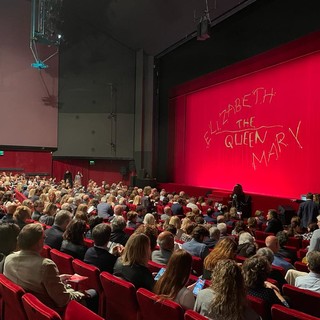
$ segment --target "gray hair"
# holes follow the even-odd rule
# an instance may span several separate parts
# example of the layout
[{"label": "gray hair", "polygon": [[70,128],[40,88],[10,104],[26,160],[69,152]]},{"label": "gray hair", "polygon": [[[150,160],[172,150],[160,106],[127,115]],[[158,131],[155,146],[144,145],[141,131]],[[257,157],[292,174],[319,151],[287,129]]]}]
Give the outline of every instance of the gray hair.
[{"label": "gray hair", "polygon": [[265,247],[258,249],[256,253],[257,255],[266,257],[270,264],[272,264],[272,263],[274,259],[274,254],[272,250],[266,247]]},{"label": "gray hair", "polygon": [[112,231],[124,230],[126,226],[126,221],[123,216],[114,216],[113,220],[112,218],[111,227]]}]

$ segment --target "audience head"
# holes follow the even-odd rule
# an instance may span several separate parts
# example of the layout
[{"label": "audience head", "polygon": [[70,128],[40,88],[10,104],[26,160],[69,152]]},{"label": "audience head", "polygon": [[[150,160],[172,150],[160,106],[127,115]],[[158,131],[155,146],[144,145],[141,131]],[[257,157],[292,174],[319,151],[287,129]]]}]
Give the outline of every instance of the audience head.
[{"label": "audience head", "polygon": [[161,250],[173,251],[174,247],[174,237],[172,233],[168,231],[164,231],[160,233],[157,239],[157,242]]},{"label": "audience head", "polygon": [[246,286],[253,289],[256,288],[260,288],[264,286],[264,280],[265,282],[271,270],[271,267],[269,262],[266,257],[258,255],[255,255],[251,257],[246,259],[243,264],[242,267],[244,277]]},{"label": "audience head", "polygon": [[247,243],[253,244],[254,243],[254,239],[252,235],[248,232],[242,232],[241,234],[240,232],[238,243],[239,245]]},{"label": "audience head", "polygon": [[318,251],[312,251],[307,254],[307,264],[310,271],[316,273],[316,274],[320,274],[320,252]]},{"label": "audience head", "polygon": [[220,238],[220,231],[217,227],[213,226],[209,229],[210,238],[214,240],[219,240]]},{"label": "audience head", "polygon": [[219,230],[221,235],[226,235],[227,233],[227,225],[224,223],[219,223],[218,222],[217,227]]},{"label": "audience head", "polygon": [[0,222],[0,253],[4,254],[5,256],[9,254],[15,250],[17,246],[17,237],[20,231],[20,229],[16,224],[10,223],[4,223]]},{"label": "audience head", "polygon": [[76,220],[74,219],[70,221],[70,222],[67,226],[63,236],[64,239],[69,241],[74,244],[78,245],[82,245],[83,243],[84,235],[86,231],[86,225],[85,221],[81,220]]},{"label": "audience head", "polygon": [[244,319],[245,308],[247,304],[246,295],[246,291],[242,274],[241,269],[235,261],[230,259],[224,259],[217,262],[212,276],[211,287],[215,294],[209,310],[210,314],[217,316],[217,319]]},{"label": "audience head", "polygon": [[178,230],[182,228],[181,225],[181,221],[179,217],[177,216],[172,216],[170,219],[169,224],[174,225],[177,229]]},{"label": "audience head", "polygon": [[209,237],[209,230],[202,226],[198,226],[193,229],[192,234],[193,239],[197,241],[198,242],[202,243],[203,242],[205,237]]},{"label": "audience head", "polygon": [[271,249],[274,253],[277,253],[279,250],[279,242],[276,236],[271,235],[269,236],[265,239],[265,241],[266,247]]},{"label": "audience head", "polygon": [[227,237],[225,238],[220,240],[215,247],[204,260],[204,268],[210,271],[213,271],[215,267],[217,262],[224,259],[229,259],[234,260],[236,256],[237,249],[237,245],[236,241],[232,238],[231,237]]},{"label": "audience head", "polygon": [[97,225],[101,223],[103,223],[103,218],[98,216],[91,216],[88,221],[88,223],[91,231],[92,229],[93,231],[93,228]]},{"label": "audience head", "polygon": [[73,212],[73,208],[72,207],[69,203],[65,203],[61,205],[61,210],[63,210],[67,211],[71,213]]},{"label": "audience head", "polygon": [[124,230],[126,226],[126,222],[124,218],[125,217],[119,216],[114,216],[113,220],[112,218],[111,226],[112,232],[122,231]]},{"label": "audience head", "polygon": [[256,254],[257,256],[261,256],[266,257],[270,264],[270,266],[273,262],[274,258],[274,254],[272,250],[266,247],[264,247],[259,249],[258,249]]},{"label": "audience head", "polygon": [[164,227],[165,231],[166,231],[170,232],[173,236],[176,236],[177,230],[177,229],[174,225],[170,224],[168,224]]},{"label": "audience head", "polygon": [[29,250],[39,252],[42,250],[43,246],[44,234],[42,225],[38,223],[31,223],[33,224],[29,224],[22,228],[17,238],[17,242],[19,249],[24,250]]},{"label": "audience head", "polygon": [[289,239],[289,238],[286,231],[279,231],[276,235],[280,247],[284,247],[288,241]]},{"label": "audience head", "polygon": [[126,244],[125,248],[121,257],[122,263],[125,265],[131,265],[135,264],[147,266],[149,260],[151,255],[150,244],[150,242],[149,237],[142,233],[133,233],[135,234],[131,235]]},{"label": "audience head", "polygon": [[249,217],[247,221],[247,224],[248,228],[256,228],[257,226],[257,219],[256,221],[255,217]]},{"label": "audience head", "polygon": [[110,240],[111,228],[108,224],[104,223],[100,223],[93,228],[92,233],[92,239],[94,240],[94,244],[97,246],[106,246]]},{"label": "audience head", "polygon": [[34,210],[40,213],[42,213],[44,209],[44,202],[40,200],[36,200],[34,203]]},{"label": "audience head", "polygon": [[278,214],[276,210],[274,209],[269,209],[267,215],[267,220],[276,219],[278,219]]},{"label": "audience head", "polygon": [[56,214],[57,210],[57,206],[53,203],[49,203],[45,206],[45,210],[44,208],[43,213],[48,215],[50,216],[54,216]]},{"label": "audience head", "polygon": [[225,216],[223,215],[218,215],[217,218],[217,224],[222,223],[226,222],[225,221]]},{"label": "audience head", "polygon": [[122,216],[123,210],[123,206],[121,205],[116,205],[114,208],[114,215],[117,216]]},{"label": "audience head", "polygon": [[60,210],[56,215],[55,217],[54,224],[61,228],[64,232],[67,226],[70,222],[72,218],[72,216],[70,212],[66,210]]},{"label": "audience head", "polygon": [[145,225],[141,224],[136,230],[135,233],[138,234],[142,233],[146,235],[149,238],[150,242],[150,249],[153,250],[155,249],[157,242],[158,233],[158,229],[155,226],[151,225]]},{"label": "audience head", "polygon": [[23,221],[25,222],[26,220],[31,218],[31,211],[28,207],[24,206],[18,206],[16,210],[13,215],[13,218],[17,221]]},{"label": "audience head", "polygon": [[187,252],[181,249],[178,249],[173,253],[168,262],[165,273],[161,277],[157,282],[154,287],[154,292],[159,295],[161,299],[167,299],[174,300],[177,296],[179,292],[187,283],[190,275],[192,263],[192,256]]},{"label": "audience head", "polygon": [[147,213],[144,217],[143,223],[146,224],[151,225],[155,225],[156,223],[154,216],[150,213]]}]

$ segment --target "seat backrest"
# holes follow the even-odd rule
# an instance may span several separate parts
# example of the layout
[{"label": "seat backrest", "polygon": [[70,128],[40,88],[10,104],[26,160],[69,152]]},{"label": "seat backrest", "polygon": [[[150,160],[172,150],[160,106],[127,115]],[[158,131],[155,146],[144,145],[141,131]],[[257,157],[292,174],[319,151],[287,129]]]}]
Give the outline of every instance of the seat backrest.
[{"label": "seat backrest", "polygon": [[300,249],[302,245],[302,240],[299,238],[293,237],[289,237],[288,241],[287,241],[286,245],[289,246],[296,248],[296,251]]},{"label": "seat backrest", "polygon": [[149,269],[151,273],[156,272],[157,272],[162,268],[164,267],[165,269],[166,265],[164,265],[154,262],[150,260],[148,262],[148,269]]},{"label": "seat backrest", "polygon": [[192,310],[187,310],[184,315],[184,320],[204,320],[208,319],[207,317],[203,316],[196,312]]},{"label": "seat backrest", "polygon": [[105,312],[105,299],[100,279],[100,270],[96,267],[92,265],[90,265],[78,259],[75,259],[72,261],[74,272],[80,275],[88,277],[89,278],[80,282],[79,283],[77,289],[80,290],[93,289],[98,293],[99,297],[99,315],[103,316]]},{"label": "seat backrest", "polygon": [[125,233],[130,236],[134,233],[135,229],[134,228],[126,227],[124,230]]},{"label": "seat backrest", "polygon": [[198,276],[202,275],[203,273],[203,261],[200,257],[192,256],[192,270],[194,270]]},{"label": "seat backrest", "polygon": [[100,280],[100,270],[96,267],[92,265],[90,265],[78,259],[74,259],[72,262],[74,272],[78,274],[89,278],[87,279],[79,282],[78,286],[78,290],[82,290],[93,289],[97,291],[99,294],[102,290],[102,288]]},{"label": "seat backrest", "polygon": [[255,232],[255,236],[256,240],[263,240],[263,241],[265,240],[267,236],[271,235],[275,235],[273,233],[269,233],[267,232],[256,230]]},{"label": "seat backrest", "polygon": [[27,293],[22,296],[22,301],[28,320],[35,320],[33,319],[42,320],[61,320],[61,318],[57,312],[48,307],[39,300],[33,295],[31,293]]},{"label": "seat backrest", "polygon": [[137,300],[136,296],[136,292],[135,288],[133,284],[124,280],[114,276],[106,272],[102,272],[100,275],[100,278],[104,293],[106,305],[106,312],[105,317],[106,319],[129,320],[137,320],[138,313],[139,309]]},{"label": "seat backrest", "polygon": [[309,272],[308,266],[304,263],[299,261],[297,261],[294,263],[294,267],[299,271],[305,272]]},{"label": "seat backrest", "polygon": [[286,274],[286,270],[282,267],[272,265],[271,268],[272,266],[272,270],[278,270],[283,276],[284,278]]},{"label": "seat backrest", "polygon": [[72,300],[67,305],[63,320],[73,320],[77,319],[96,320],[104,320],[104,319],[84,306],[78,302],[74,300]]},{"label": "seat backrest", "polygon": [[89,248],[94,246],[94,241],[92,239],[84,238],[84,242],[85,246]]},{"label": "seat backrest", "polygon": [[264,300],[260,298],[249,295],[247,295],[247,299],[251,307],[256,313],[262,317],[262,319],[267,319],[270,314],[270,310],[269,313],[268,313],[266,305]]},{"label": "seat backrest", "polygon": [[316,317],[320,317],[320,307],[319,309],[320,301],[320,294],[309,290],[302,289],[286,284],[282,287],[284,295],[289,297],[290,305],[293,309],[312,315]]},{"label": "seat backrest", "polygon": [[271,312],[272,316],[272,319],[281,320],[315,320],[320,318],[318,318],[310,315],[293,309],[292,308],[288,308],[284,306],[275,304],[277,305],[272,306]]},{"label": "seat backrest", "polygon": [[21,298],[25,293],[24,289],[18,285],[14,283],[8,279],[2,274],[0,274],[0,287],[1,287],[0,291],[2,296],[3,302],[3,306],[2,311],[3,319],[18,320],[27,320],[27,317],[23,307]]},{"label": "seat backrest", "polygon": [[159,296],[143,288],[139,288],[137,291],[137,297],[140,309],[141,319],[144,320],[158,320],[169,319],[182,320],[184,312],[181,306],[177,303],[173,301],[169,300],[160,300]]},{"label": "seat backrest", "polygon": [[54,261],[58,268],[60,274],[74,274],[74,272],[72,262],[73,258],[72,256],[65,253],[63,253],[55,249],[53,249],[50,251],[51,259]]},{"label": "seat backrest", "polygon": [[51,259],[50,250],[51,252],[51,247],[45,244],[44,244],[41,252],[41,256],[45,258]]}]

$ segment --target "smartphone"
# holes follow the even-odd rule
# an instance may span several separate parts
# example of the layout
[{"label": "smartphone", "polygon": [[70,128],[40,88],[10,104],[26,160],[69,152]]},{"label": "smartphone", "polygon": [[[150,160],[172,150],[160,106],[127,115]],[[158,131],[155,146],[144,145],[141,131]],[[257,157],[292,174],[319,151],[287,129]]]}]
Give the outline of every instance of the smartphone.
[{"label": "smartphone", "polygon": [[160,278],[164,273],[166,269],[167,268],[161,268],[157,274],[156,275],[154,279],[155,281],[156,279],[156,281],[160,279]]},{"label": "smartphone", "polygon": [[198,279],[195,285],[193,290],[193,294],[196,295],[198,294],[200,290],[202,290],[205,284],[205,279],[198,278]]}]

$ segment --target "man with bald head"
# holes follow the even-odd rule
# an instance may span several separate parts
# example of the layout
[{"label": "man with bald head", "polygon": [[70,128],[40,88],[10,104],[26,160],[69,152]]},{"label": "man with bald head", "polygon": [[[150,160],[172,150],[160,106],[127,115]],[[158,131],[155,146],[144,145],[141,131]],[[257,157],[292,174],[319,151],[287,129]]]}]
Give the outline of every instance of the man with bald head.
[{"label": "man with bald head", "polygon": [[160,250],[154,250],[152,253],[152,261],[153,261],[160,264],[167,264],[173,252],[174,248],[174,237],[172,233],[168,231],[163,231],[163,232],[159,234],[157,241],[158,244],[160,248]]},{"label": "man with bald head", "polygon": [[272,235],[273,236],[269,236],[265,239],[265,243],[267,248],[271,249],[274,254],[274,259],[272,265],[284,268],[286,272],[290,269],[295,269],[292,264],[287,261],[281,257],[278,253],[280,247],[279,242],[277,237]]}]

